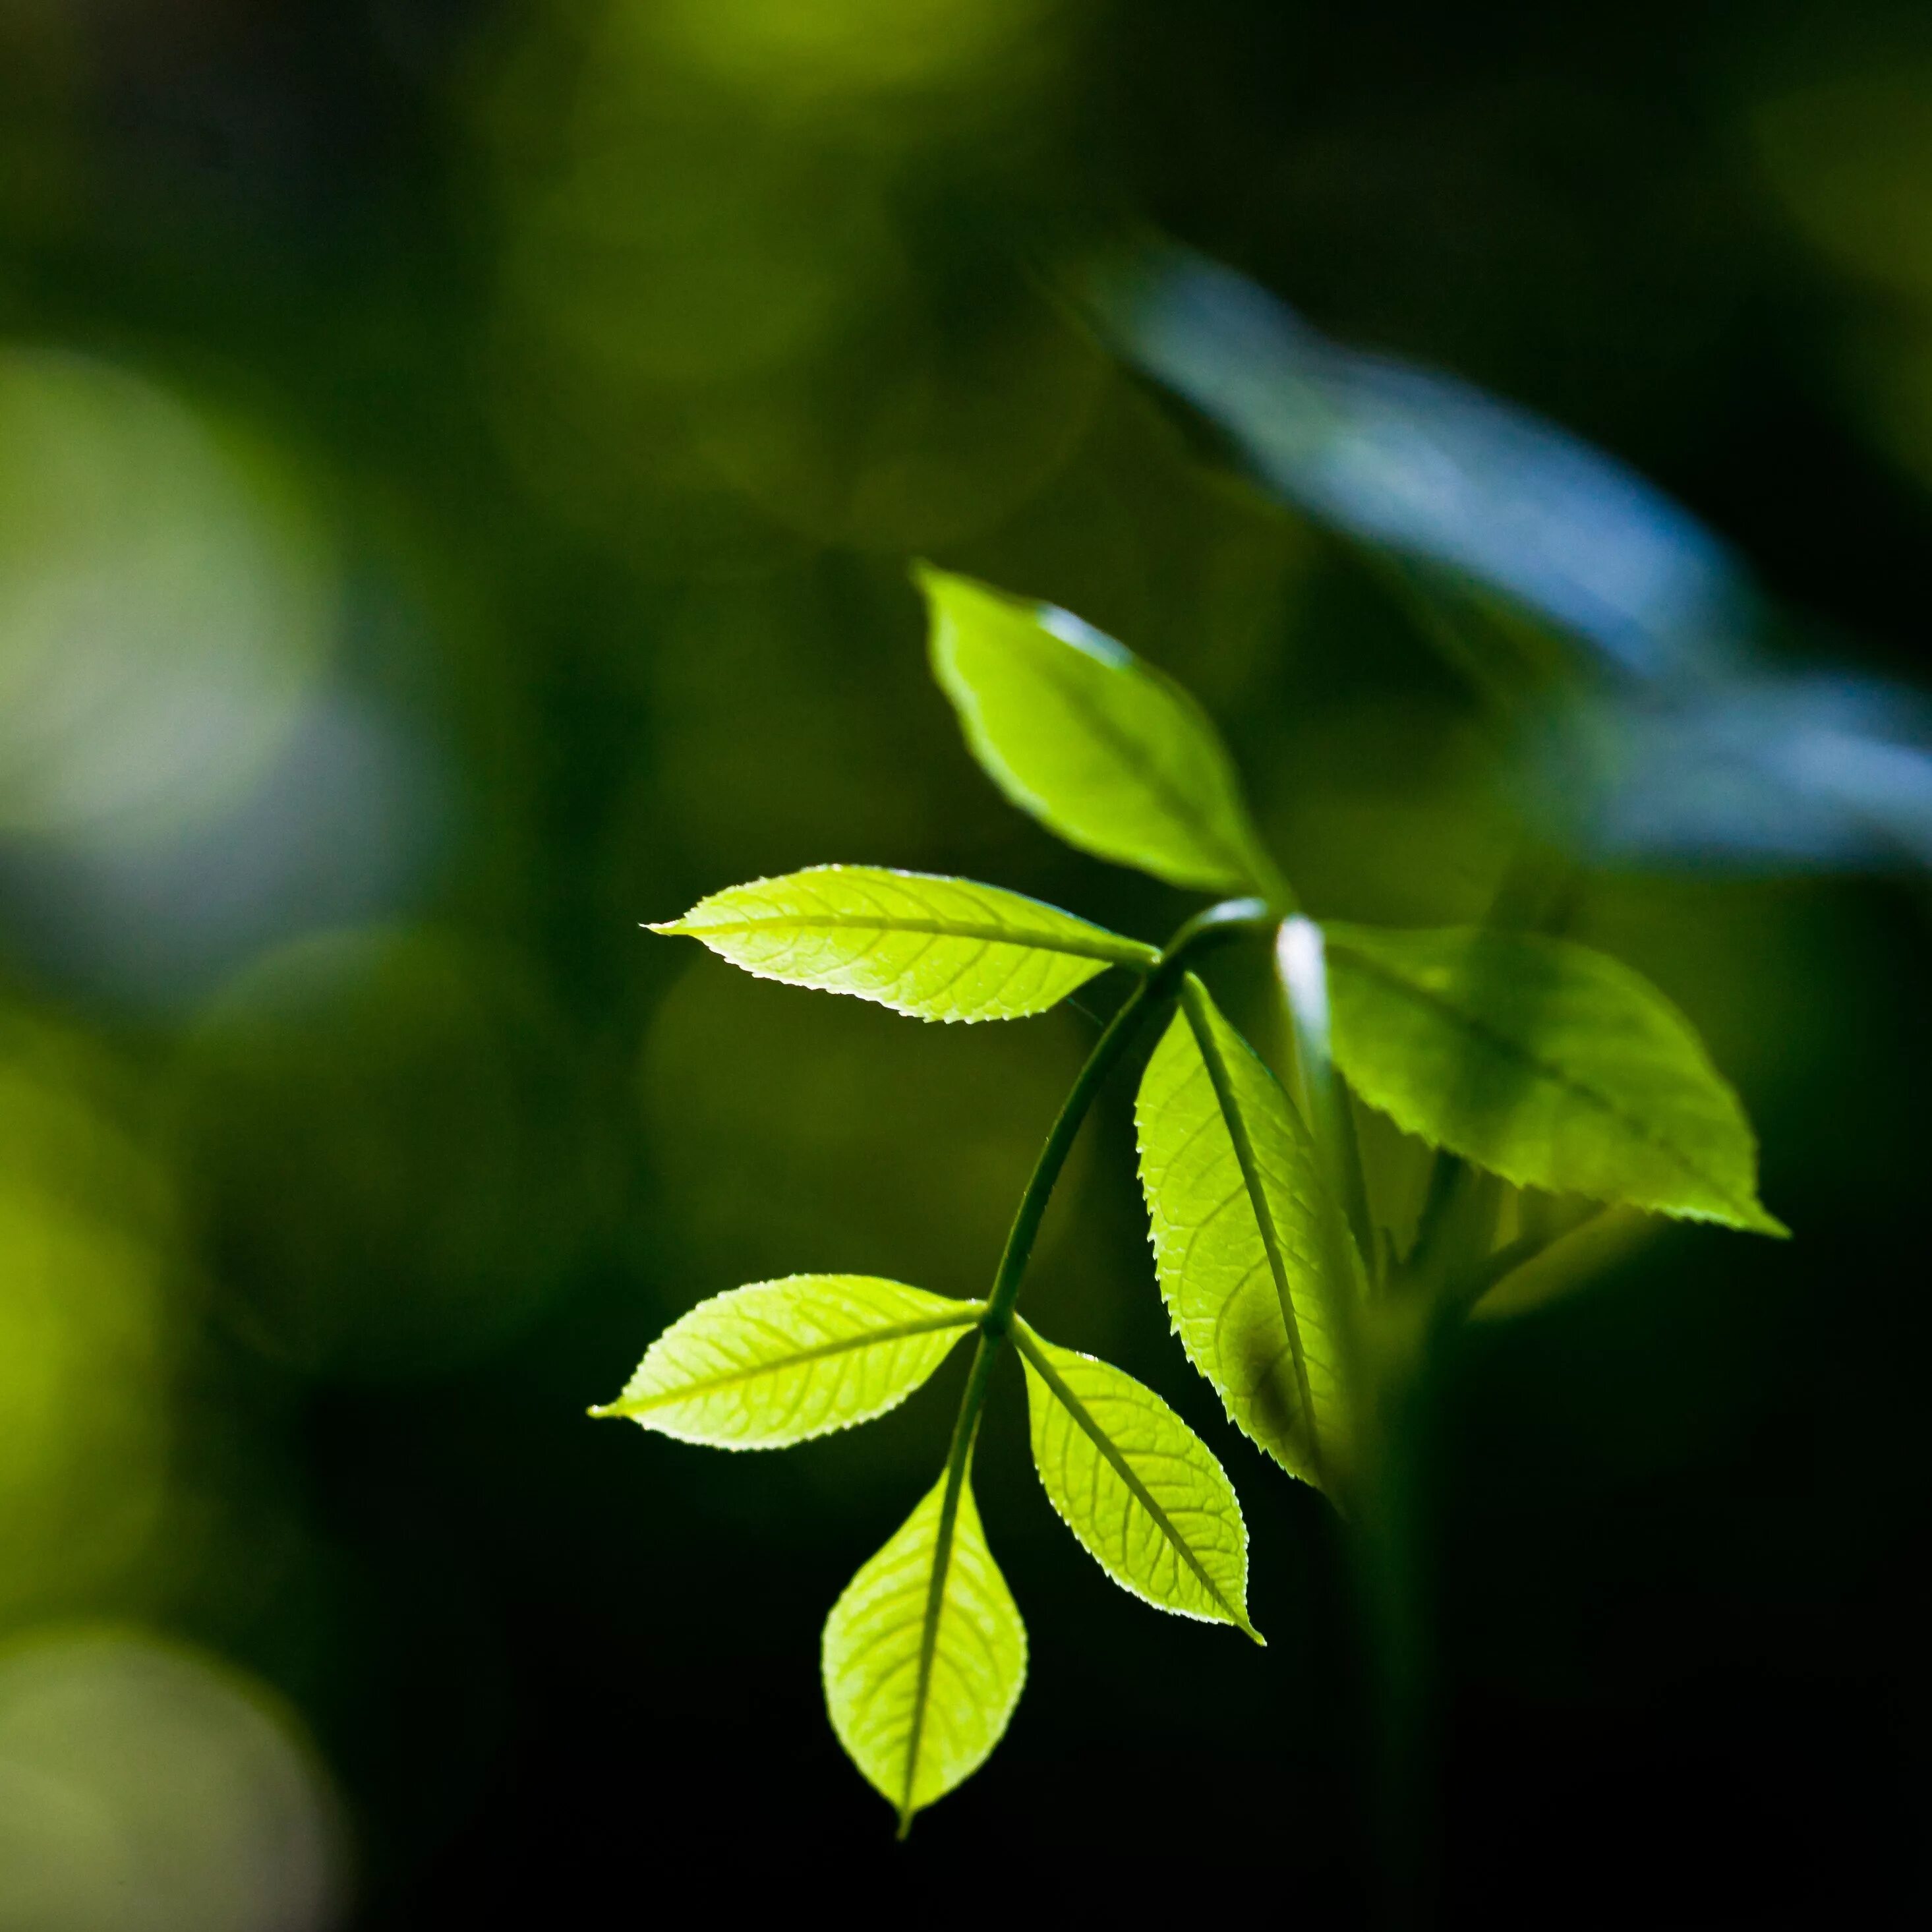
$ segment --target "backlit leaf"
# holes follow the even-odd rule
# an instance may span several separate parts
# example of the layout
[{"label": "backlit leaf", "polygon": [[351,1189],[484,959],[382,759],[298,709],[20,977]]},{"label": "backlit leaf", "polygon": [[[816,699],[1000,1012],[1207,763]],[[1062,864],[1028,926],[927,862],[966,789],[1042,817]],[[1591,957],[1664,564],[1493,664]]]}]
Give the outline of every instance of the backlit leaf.
[{"label": "backlit leaf", "polygon": [[891,1540],[861,1568],[832,1609],[824,1630],[821,1665],[830,1716],[841,1742],[865,1777],[900,1812],[902,1834],[914,1814],[955,1788],[983,1762],[1005,1731],[1024,1684],[1028,1658],[1025,1628],[986,1541],[968,1479],[959,1485],[956,1514],[946,1516],[947,1478],[944,1474]]},{"label": "backlit leaf", "polygon": [[1080,1543],[1122,1587],[1156,1607],[1204,1621],[1231,1623],[1258,1641],[1246,1614],[1247,1534],[1234,1487],[1212,1451],[1160,1396],[1110,1364],[1052,1345],[1016,1319],[1013,1335],[1026,1369],[1034,1460],[1050,1501]]},{"label": "backlit leaf", "polygon": [[1007,797],[1071,844],[1104,859],[1136,867],[1180,886],[1213,891],[1270,890],[1274,870],[1252,829],[1233,768],[1212,722],[1186,692],[1115,642],[1062,610],[1011,597],[972,580],[925,568],[918,578],[932,609],[931,657],[936,676],[958,713],[973,754]]},{"label": "backlit leaf", "polygon": [[1532,934],[1476,928],[1407,932],[1327,925],[1334,1057],[1359,1095],[1406,1130],[1517,1184],[1771,1234],[1787,1232],[1757,1202],[1756,1141],[1737,1096],[1715,1070],[1691,1026],[1655,988],[1621,962],[1573,942]]},{"label": "backlit leaf", "polygon": [[854,1275],[801,1275],[740,1288],[705,1300],[675,1322],[652,1343],[621,1397],[593,1414],[628,1417],[647,1428],[686,1441],[730,1448],[776,1448],[866,1421],[896,1406],[926,1381],[982,1312],[983,1304],[955,1300],[886,1280]]},{"label": "backlit leaf", "polygon": [[1156,950],[1024,896],[968,880],[878,868],[828,866],[733,887],[706,897],[680,920],[652,926],[652,932],[696,937],[716,953],[758,976],[865,998],[914,1017],[947,1022],[1012,1018],[1043,1011],[1112,964],[1146,968],[1158,958]]},{"label": "backlit leaf", "polygon": [[1220,1393],[1232,1420],[1292,1473],[1319,1485],[1330,1483],[1348,1454],[1342,1343],[1359,1278],[1306,1132],[1279,1082],[1215,1007],[1203,986],[1191,975],[1184,980],[1180,1007],[1150,1061],[1136,1102],[1142,1172],[1160,1284],[1176,1331],[1191,1360]]}]

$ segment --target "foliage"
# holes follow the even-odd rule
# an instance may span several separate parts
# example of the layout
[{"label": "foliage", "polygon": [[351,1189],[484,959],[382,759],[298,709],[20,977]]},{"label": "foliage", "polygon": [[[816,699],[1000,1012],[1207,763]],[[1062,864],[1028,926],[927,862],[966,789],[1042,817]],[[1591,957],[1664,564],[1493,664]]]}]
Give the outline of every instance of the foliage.
[{"label": "foliage", "polygon": [[1408,1131],[1522,1186],[1577,1194],[1773,1234],[1785,1232],[1755,1198],[1756,1143],[1741,1107],[1685,1021],[1652,987],[1613,958],[1548,935],[1493,931],[1390,933],[1332,924],[1326,931],[1337,1062],[1358,1093]]},{"label": "foliage", "polygon": [[1154,949],[1120,938],[1065,912],[1012,892],[967,881],[856,866],[824,866],[712,894],[680,920],[651,929],[697,938],[720,955],[758,976],[859,995],[916,1018],[961,1022],[1015,1018],[1044,1011],[1112,964],[1150,966],[1158,957]]},{"label": "foliage", "polygon": [[[1112,1366],[1039,1336],[1014,1307],[1042,1214],[1079,1126],[1110,1071],[1163,1019],[1135,1102],[1142,1172],[1160,1290],[1184,1348],[1239,1428],[1286,1469],[1372,1525],[1400,1442],[1382,1438],[1414,1353],[1388,1348],[1390,1331],[1434,1337],[1549,1241],[1502,1237],[1498,1184],[1782,1233],[1756,1199],[1755,1144],[1741,1108],[1682,1016],[1628,968],[1565,939],[1493,928],[1413,934],[1310,923],[1252,827],[1230,758],[1203,711],[1179,688],[1069,614],[926,568],[934,669],[980,762],[1009,798],[1075,845],[1182,886],[1258,894],[1210,907],[1157,950],[994,886],[868,868],[830,866],[719,892],[656,931],[692,936],[753,974],[868,999],[928,1020],[980,1021],[1038,1014],[1112,967],[1136,981],[1088,1058],[1038,1160],[986,1300],[963,1303],[867,1276],[797,1276],[706,1300],[659,1337],[610,1414],[685,1439],[738,1448],[778,1447],[878,1416],[913,1394],[969,1330],[978,1340],[944,1469],[902,1527],[854,1577],[826,1624],[823,1672],[834,1729],[862,1773],[898,1810],[902,1826],[975,1770],[999,1741],[1024,1683],[1026,1634],[982,1528],[971,1487],[972,1456],[992,1372],[1010,1340],[1024,1364],[1035,1464],[1055,1511],[1114,1582],[1154,1606],[1257,1635],[1246,1612],[1247,1531],[1232,1482],[1212,1451],[1157,1396]],[[1270,939],[1297,1060],[1286,1085],[1221,1012],[1193,968],[1215,946]],[[1349,1090],[1441,1154],[1415,1238],[1400,1249],[1363,1190]]]},{"label": "foliage", "polygon": [[1315,1484],[1343,1456],[1348,1429],[1340,1358],[1341,1328],[1354,1285],[1333,1265],[1334,1207],[1316,1168],[1311,1144],[1279,1082],[1214,1006],[1202,982],[1190,974],[1183,982],[1180,1009],[1148,1065],[1137,1100],[1141,1167],[1160,1285],[1175,1330],[1190,1359],[1220,1394],[1232,1420],[1285,1468]]}]

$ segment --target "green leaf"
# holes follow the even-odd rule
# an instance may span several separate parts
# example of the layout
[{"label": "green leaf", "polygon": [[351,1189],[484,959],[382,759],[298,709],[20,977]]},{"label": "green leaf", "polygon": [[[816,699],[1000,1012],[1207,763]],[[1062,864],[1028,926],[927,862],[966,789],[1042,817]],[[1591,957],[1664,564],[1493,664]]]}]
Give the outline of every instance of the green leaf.
[{"label": "green leaf", "polygon": [[1230,1623],[1261,1643],[1246,1615],[1247,1533],[1234,1490],[1213,1452],[1159,1396],[1108,1363],[1052,1345],[1016,1317],[1013,1335],[1026,1370],[1034,1460],[1051,1502],[1078,1541],[1121,1587],[1156,1607],[1204,1621]]},{"label": "green leaf", "polygon": [[1175,1329],[1190,1358],[1218,1391],[1232,1420],[1292,1474],[1328,1486],[1347,1457],[1348,1432],[1342,1359],[1345,1327],[1360,1287],[1359,1269],[1306,1132],[1279,1082],[1219,1012],[1198,980],[1185,979],[1180,1008],[1148,1064],[1136,1103],[1142,1170],[1160,1285]]},{"label": "green leaf", "polygon": [[733,887],[706,897],[680,920],[650,926],[655,932],[695,937],[716,952],[758,976],[866,998],[912,1016],[946,1022],[1012,1018],[1042,1012],[1113,964],[1144,970],[1158,961],[1157,951],[1024,896],[971,881],[878,868],[835,865]]},{"label": "green leaf", "polygon": [[1004,1733],[1024,1685],[1028,1659],[1025,1628],[986,1541],[968,1479],[962,1480],[948,1510],[949,1474],[942,1477],[889,1542],[861,1568],[832,1609],[823,1633],[822,1670],[830,1716],[842,1744],[866,1779],[899,1811],[902,1836],[915,1813],[954,1789],[983,1762]]},{"label": "green leaf", "polygon": [[1528,1259],[1498,1276],[1468,1310],[1471,1320],[1486,1322],[1506,1319],[1540,1310],[1562,1297],[1574,1292],[1654,1238],[1661,1225],[1654,1216],[1634,1208],[1620,1205],[1596,1208]]},{"label": "green leaf", "polygon": [[776,1448],[871,1420],[893,1408],[921,1386],[983,1312],[983,1303],[958,1301],[886,1280],[854,1275],[801,1275],[740,1288],[705,1300],[672,1324],[650,1347],[621,1397],[592,1414],[628,1417],[646,1427],[681,1440],[728,1448]]},{"label": "green leaf", "polygon": [[1177,886],[1218,892],[1256,890],[1279,896],[1277,874],[1252,826],[1232,764],[1210,721],[1188,693],[1117,643],[1063,610],[1010,597],[972,580],[921,566],[916,578],[931,606],[931,658],[936,676],[958,713],[973,754],[1007,798],[1073,845],[1108,860],[1136,867]]},{"label": "green leaf", "polygon": [[1684,1017],[1642,978],[1616,960],[1572,942],[1533,934],[1478,928],[1399,932],[1333,923],[1325,927],[1335,1058],[1357,1093],[1406,1130],[1516,1184],[1778,1235],[1787,1232],[1757,1202],[1756,1142],[1742,1108]]}]

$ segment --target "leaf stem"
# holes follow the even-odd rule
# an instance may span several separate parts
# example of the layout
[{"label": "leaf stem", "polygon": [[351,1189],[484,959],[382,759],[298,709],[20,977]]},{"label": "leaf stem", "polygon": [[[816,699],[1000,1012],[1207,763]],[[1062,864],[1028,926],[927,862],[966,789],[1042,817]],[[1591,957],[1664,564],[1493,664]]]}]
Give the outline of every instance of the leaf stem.
[{"label": "leaf stem", "polygon": [[1360,1146],[1347,1088],[1334,1060],[1330,1039],[1329,1001],[1324,946],[1320,928],[1298,914],[1283,921],[1276,943],[1278,982],[1286,995],[1307,1126],[1369,1280],[1376,1279],[1378,1258]]},{"label": "leaf stem", "polygon": [[1046,1210],[1068,1156],[1100,1088],[1132,1043],[1144,1019],[1174,989],[1192,960],[1216,943],[1270,927],[1276,916],[1262,900],[1246,898],[1220,902],[1188,921],[1176,932],[1151,968],[1118,1010],[1088,1056],[1048,1133],[1016,1213],[980,1324],[989,1338],[1004,1336]]},{"label": "leaf stem", "polygon": [[1220,902],[1183,924],[1114,1013],[1076,1077],[1041,1149],[1015,1214],[979,1327],[981,1331],[952,1433],[922,1626],[898,1834],[903,1838],[910,1828],[920,1743],[959,1504],[995,1360],[1012,1326],[1016,1302],[1052,1194],[1095,1097],[1148,1018],[1164,1002],[1193,960],[1209,947],[1235,937],[1270,929],[1280,916],[1264,900],[1250,898]]}]

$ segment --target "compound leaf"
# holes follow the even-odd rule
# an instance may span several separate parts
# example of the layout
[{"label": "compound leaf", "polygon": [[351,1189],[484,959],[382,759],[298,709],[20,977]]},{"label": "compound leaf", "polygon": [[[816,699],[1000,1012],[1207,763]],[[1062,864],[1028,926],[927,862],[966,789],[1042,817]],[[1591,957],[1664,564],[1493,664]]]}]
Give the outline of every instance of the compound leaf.
[{"label": "compound leaf", "polygon": [[1199,980],[1186,977],[1180,1009],[1148,1064],[1136,1102],[1142,1174],[1161,1292],[1185,1351],[1219,1393],[1232,1420],[1293,1474],[1328,1486],[1348,1455],[1342,1358],[1343,1330],[1359,1287],[1359,1270],[1306,1132],[1279,1082],[1219,1012]]},{"label": "compound leaf", "polygon": [[830,1716],[840,1742],[864,1776],[899,1811],[902,1836],[915,1813],[954,1789],[983,1762],[1004,1733],[1024,1684],[1027,1637],[1020,1616],[986,1541],[968,1479],[962,1479],[948,1510],[949,1475],[943,1475],[890,1540],[858,1571],[829,1615],[822,1641],[822,1671]]},{"label": "compound leaf", "polygon": [[1517,1184],[1773,1234],[1787,1232],[1757,1202],[1756,1141],[1738,1097],[1716,1070],[1690,1024],[1653,986],[1619,962],[1570,941],[1533,934],[1473,928],[1408,932],[1330,924],[1324,928],[1330,970],[1334,1058],[1358,1093],[1405,1130]]},{"label": "compound leaf", "polygon": [[1146,968],[1159,958],[1155,950],[1018,893],[968,880],[873,867],[828,866],[732,887],[707,897],[679,920],[651,926],[652,932],[695,937],[716,953],[758,976],[865,998],[911,1016],[948,1022],[1012,1018],[1042,1012],[1112,964]]},{"label": "compound leaf", "polygon": [[1247,1533],[1234,1490],[1214,1453],[1159,1396],[1108,1363],[1051,1344],[1016,1318],[1013,1335],[1026,1370],[1034,1460],[1051,1502],[1078,1541],[1122,1588],[1158,1608],[1204,1621],[1230,1623],[1260,1642],[1246,1612]]},{"label": "compound leaf", "polygon": [[1275,870],[1252,829],[1232,764],[1210,721],[1188,693],[1119,644],[1064,610],[1012,598],[970,579],[922,567],[918,578],[932,610],[931,657],[935,675],[958,714],[973,754],[1008,799],[1073,845],[1108,860],[1136,867],[1178,886],[1215,891],[1270,890]]},{"label": "compound leaf", "polygon": [[592,1414],[628,1417],[647,1428],[682,1440],[734,1449],[779,1448],[870,1420],[892,1408],[922,1384],[983,1312],[983,1303],[961,1302],[878,1277],[805,1274],[742,1287],[700,1303],[653,1342],[621,1397]]}]

